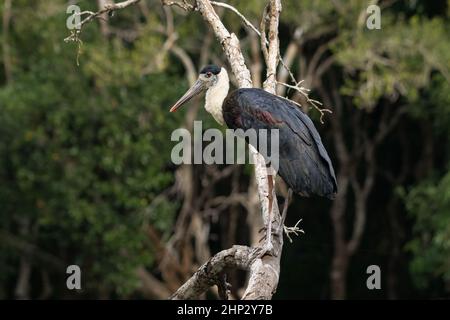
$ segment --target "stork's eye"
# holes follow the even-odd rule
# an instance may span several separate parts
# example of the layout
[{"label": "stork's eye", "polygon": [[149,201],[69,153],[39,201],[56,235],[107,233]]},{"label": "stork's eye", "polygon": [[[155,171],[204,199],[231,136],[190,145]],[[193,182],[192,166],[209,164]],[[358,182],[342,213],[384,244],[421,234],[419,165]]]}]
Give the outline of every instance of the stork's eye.
[{"label": "stork's eye", "polygon": [[207,72],[206,75],[207,78],[210,78],[212,74],[211,72]]}]

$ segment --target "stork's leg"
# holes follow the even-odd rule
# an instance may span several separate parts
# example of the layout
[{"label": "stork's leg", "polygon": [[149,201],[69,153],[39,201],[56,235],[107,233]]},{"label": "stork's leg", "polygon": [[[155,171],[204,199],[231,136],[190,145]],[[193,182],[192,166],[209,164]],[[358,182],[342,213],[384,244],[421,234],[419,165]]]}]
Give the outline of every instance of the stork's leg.
[{"label": "stork's leg", "polygon": [[272,253],[273,249],[272,238],[272,232],[273,206],[273,190],[274,186],[273,181],[273,175],[267,175],[268,185],[268,214],[266,224],[265,222],[266,236],[265,235],[266,240],[265,243],[262,249],[262,255],[266,254],[267,253]]},{"label": "stork's leg", "polygon": [[281,237],[283,231],[285,220],[287,215],[287,211],[289,204],[290,201],[292,197],[293,192],[291,188],[289,188],[288,191],[288,193],[284,203],[280,226],[279,233]]}]

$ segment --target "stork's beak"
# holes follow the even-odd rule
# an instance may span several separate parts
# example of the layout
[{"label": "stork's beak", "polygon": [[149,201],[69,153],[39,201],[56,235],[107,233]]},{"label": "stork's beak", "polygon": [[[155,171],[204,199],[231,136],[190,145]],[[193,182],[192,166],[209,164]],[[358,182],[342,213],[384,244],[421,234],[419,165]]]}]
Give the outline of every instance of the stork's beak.
[{"label": "stork's beak", "polygon": [[174,112],[175,111],[195,96],[199,94],[206,88],[205,86],[205,82],[200,79],[198,79],[194,84],[177,102],[171,107],[170,112]]}]

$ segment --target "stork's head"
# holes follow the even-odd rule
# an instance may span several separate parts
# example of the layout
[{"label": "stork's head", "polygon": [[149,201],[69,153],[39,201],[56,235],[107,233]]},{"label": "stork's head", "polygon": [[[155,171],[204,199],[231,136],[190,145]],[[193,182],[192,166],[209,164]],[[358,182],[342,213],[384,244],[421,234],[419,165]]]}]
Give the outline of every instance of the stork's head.
[{"label": "stork's head", "polygon": [[195,96],[205,91],[207,91],[206,105],[205,106],[208,111],[211,112],[208,108],[208,96],[215,96],[221,98],[220,106],[228,92],[229,83],[227,71],[223,68],[221,68],[215,65],[208,65],[201,70],[198,78],[192,87],[171,107],[170,112],[174,112],[175,111]]}]

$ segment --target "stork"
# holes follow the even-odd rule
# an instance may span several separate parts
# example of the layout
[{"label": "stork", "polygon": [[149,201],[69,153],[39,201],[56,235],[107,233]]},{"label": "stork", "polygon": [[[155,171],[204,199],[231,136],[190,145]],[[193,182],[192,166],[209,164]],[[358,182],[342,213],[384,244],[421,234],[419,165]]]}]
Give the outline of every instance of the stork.
[{"label": "stork", "polygon": [[[171,107],[170,112],[174,112],[196,95],[206,91],[205,100],[205,108],[219,124],[224,125],[231,129],[256,130],[264,129],[268,130],[279,129],[279,154],[278,173],[291,190],[302,196],[316,195],[333,199],[337,191],[337,184],[335,174],[331,160],[311,119],[293,102],[285,98],[280,97],[257,88],[247,88],[237,89],[229,93],[229,78],[226,69],[213,65],[208,65],[201,70],[198,79],[188,91]],[[265,248],[271,248],[270,236],[271,232],[271,199],[269,198],[269,217],[266,222],[266,243]],[[269,183],[269,196],[272,194],[271,185],[272,179],[268,179]],[[252,146],[257,149],[257,145]]]}]

